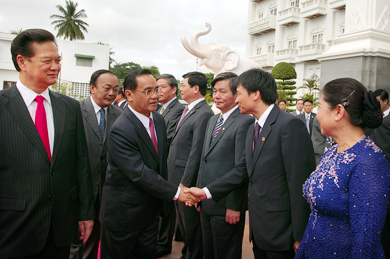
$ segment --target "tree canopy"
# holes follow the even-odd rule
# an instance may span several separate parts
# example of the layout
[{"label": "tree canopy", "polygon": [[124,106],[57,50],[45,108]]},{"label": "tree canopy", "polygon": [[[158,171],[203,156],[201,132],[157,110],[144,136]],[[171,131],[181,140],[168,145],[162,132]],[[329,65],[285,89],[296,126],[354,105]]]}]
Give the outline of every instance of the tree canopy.
[{"label": "tree canopy", "polygon": [[287,103],[287,111],[293,111],[294,109],[288,107],[293,107],[295,104],[296,98],[292,97],[296,94],[296,85],[295,87],[296,82],[290,79],[296,79],[297,75],[295,69],[291,64],[284,62],[280,62],[272,69],[271,73],[273,77],[280,81],[276,81],[278,92],[279,97],[278,98],[279,100],[284,99]]},{"label": "tree canopy", "polygon": [[142,66],[136,63],[132,62],[128,62],[126,63],[118,63],[114,65],[111,69],[111,71],[115,73],[118,78],[118,79],[123,80],[130,71],[138,69],[149,69],[154,77],[156,78],[159,76],[160,76],[159,68],[155,66]]},{"label": "tree canopy", "polygon": [[290,64],[286,62],[281,62],[274,66],[274,67],[271,72],[272,76],[276,79],[285,80],[296,79],[297,77],[297,75],[294,67]]},{"label": "tree canopy", "polygon": [[87,16],[84,9],[79,10],[81,11],[76,12],[77,7],[79,3],[75,3],[71,0],[65,0],[66,4],[65,9],[63,6],[59,5],[56,6],[62,15],[54,14],[49,17],[59,19],[54,21],[51,24],[55,25],[54,29],[58,30],[56,37],[61,37],[62,35],[65,39],[69,38],[71,42],[72,41],[78,39],[84,40],[85,39],[84,35],[82,31],[88,32],[86,26],[90,26],[80,18],[87,18]]}]

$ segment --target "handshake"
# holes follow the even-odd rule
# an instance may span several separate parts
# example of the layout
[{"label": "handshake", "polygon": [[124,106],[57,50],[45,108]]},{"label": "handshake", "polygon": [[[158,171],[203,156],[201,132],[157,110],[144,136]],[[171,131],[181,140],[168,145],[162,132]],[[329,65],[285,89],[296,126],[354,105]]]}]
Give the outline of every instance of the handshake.
[{"label": "handshake", "polygon": [[205,191],[202,189],[194,187],[189,188],[180,183],[179,188],[180,186],[180,193],[178,199],[179,201],[185,203],[187,207],[188,206],[190,207],[203,200],[207,198]]}]

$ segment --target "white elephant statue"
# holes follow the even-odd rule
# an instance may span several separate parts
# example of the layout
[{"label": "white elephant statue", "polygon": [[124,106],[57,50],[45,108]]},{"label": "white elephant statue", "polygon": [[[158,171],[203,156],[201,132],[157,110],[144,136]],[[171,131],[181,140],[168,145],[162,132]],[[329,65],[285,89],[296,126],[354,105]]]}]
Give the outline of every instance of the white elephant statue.
[{"label": "white elephant statue", "polygon": [[201,44],[197,41],[200,36],[208,34],[211,30],[212,26],[208,23],[205,23],[206,29],[193,34],[191,38],[191,45],[184,36],[181,40],[183,45],[186,50],[193,55],[201,59],[199,65],[204,65],[213,71],[215,76],[223,72],[233,72],[239,75],[243,72],[249,69],[254,68],[261,68],[261,66],[254,61],[247,58],[239,55],[235,50],[231,50],[229,46],[212,43],[205,44]]}]

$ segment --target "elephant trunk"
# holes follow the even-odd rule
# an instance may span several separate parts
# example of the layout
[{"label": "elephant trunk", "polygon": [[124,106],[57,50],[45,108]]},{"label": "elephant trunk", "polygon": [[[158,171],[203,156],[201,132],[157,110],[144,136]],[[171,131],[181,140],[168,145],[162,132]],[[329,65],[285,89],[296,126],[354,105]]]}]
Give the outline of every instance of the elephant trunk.
[{"label": "elephant trunk", "polygon": [[202,46],[204,44],[200,44],[197,39],[201,36],[208,34],[211,30],[211,25],[208,23],[206,23],[206,29],[202,31],[200,31],[192,35],[191,40],[191,44],[189,44],[189,43],[185,37],[181,40],[183,45],[188,52],[197,57],[202,58],[206,57],[206,53]]}]

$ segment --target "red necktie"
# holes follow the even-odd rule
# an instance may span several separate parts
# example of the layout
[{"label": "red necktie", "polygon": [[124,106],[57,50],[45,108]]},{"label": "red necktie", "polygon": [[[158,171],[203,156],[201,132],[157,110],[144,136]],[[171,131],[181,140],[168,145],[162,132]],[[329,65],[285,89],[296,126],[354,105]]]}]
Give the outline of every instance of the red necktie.
[{"label": "red necktie", "polygon": [[45,108],[43,102],[46,99],[42,96],[39,95],[33,100],[37,102],[37,108],[35,116],[35,125],[39,134],[44,145],[50,161],[52,160],[51,154],[49,141],[47,124]]},{"label": "red necktie", "polygon": [[151,139],[155,148],[157,155],[158,153],[158,146],[156,137],[155,133],[154,124],[152,118],[149,118],[150,131]]}]

